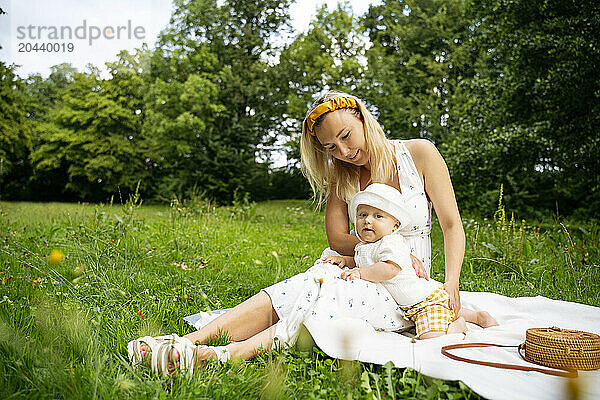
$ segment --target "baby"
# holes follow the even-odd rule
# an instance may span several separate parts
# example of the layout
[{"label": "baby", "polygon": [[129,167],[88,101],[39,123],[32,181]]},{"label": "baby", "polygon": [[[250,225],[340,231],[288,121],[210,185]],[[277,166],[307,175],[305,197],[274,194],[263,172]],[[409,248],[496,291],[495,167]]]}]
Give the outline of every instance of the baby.
[{"label": "baby", "polygon": [[454,312],[449,307],[449,296],[441,282],[419,278],[412,266],[409,249],[404,238],[399,231],[402,224],[409,220],[407,212],[403,206],[402,194],[391,186],[375,183],[355,195],[349,206],[350,219],[354,222],[356,233],[361,241],[355,246],[355,256],[326,256],[324,260],[350,269],[342,271],[341,278],[346,280],[361,279],[373,282],[380,282],[404,311],[406,316],[415,323],[417,336],[421,339],[428,339],[450,333],[459,333],[467,331],[465,321],[473,322],[483,327],[497,325],[496,321],[485,311],[476,312],[462,308],[454,321]]}]

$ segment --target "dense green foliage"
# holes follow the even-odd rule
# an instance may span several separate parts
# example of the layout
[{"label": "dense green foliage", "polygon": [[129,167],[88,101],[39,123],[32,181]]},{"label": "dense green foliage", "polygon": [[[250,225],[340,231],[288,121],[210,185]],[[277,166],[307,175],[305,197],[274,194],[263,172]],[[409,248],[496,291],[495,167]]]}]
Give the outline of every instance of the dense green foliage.
[{"label": "dense green foliage", "polygon": [[[286,352],[270,352],[250,362],[232,362],[223,366],[213,365],[198,371],[192,379],[154,377],[148,369],[132,370],[127,359],[126,342],[139,336],[192,331],[180,318],[195,312],[234,306],[268,285],[308,269],[326,245],[323,213],[314,213],[308,201],[280,201],[255,204],[241,202],[226,208],[198,200],[165,206],[143,206],[134,198],[123,206],[70,204],[0,203],[0,280],[3,288],[0,303],[0,398],[167,398],[258,398],[261,394],[268,398],[479,398],[461,383],[435,380],[411,370],[331,359],[310,345]],[[461,281],[462,290],[489,291],[511,296],[543,296],[600,306],[600,228],[597,223],[574,224],[564,220],[541,223],[507,220],[501,207],[493,220],[463,218],[468,241]],[[432,277],[443,278],[443,241],[439,225],[434,222],[432,238],[433,256]],[[49,263],[49,253],[54,249],[63,251],[67,257],[55,266]]]},{"label": "dense green foliage", "polygon": [[21,188],[19,184],[28,178],[28,171],[29,167],[28,156],[32,146],[29,127],[26,122],[26,114],[24,108],[26,98],[22,93],[22,82],[13,72],[15,66],[10,66],[0,61],[0,189],[0,196],[4,193],[18,193]]},{"label": "dense green foliage", "polygon": [[[0,64],[0,198],[6,199],[107,201],[112,195],[125,197],[139,186],[146,199],[168,200],[200,194],[224,204],[246,197],[256,199],[308,196],[307,183],[298,177],[298,141],[302,119],[314,96],[328,89],[348,91],[366,100],[391,138],[426,138],[434,142],[447,160],[461,209],[492,210],[502,184],[506,202],[517,215],[528,216],[552,210],[585,218],[598,216],[600,208],[599,158],[600,88],[596,67],[600,64],[600,13],[594,1],[494,0],[384,0],[361,16],[353,15],[350,3],[320,7],[306,32],[291,32],[288,0],[248,1],[176,0],[171,21],[161,33],[155,49],[141,48],[134,54],[121,52],[114,63],[107,63],[110,78],[101,80],[94,66],[78,72],[68,65],[56,65],[47,79],[35,74],[25,79],[16,78],[13,66]],[[286,143],[288,166],[277,170],[270,167],[275,143]],[[281,185],[287,176],[293,185]]]},{"label": "dense green foliage", "polygon": [[456,105],[455,140],[445,142],[444,148],[451,158],[457,192],[463,203],[483,202],[484,208],[491,207],[497,196],[498,182],[503,182],[507,203],[527,216],[536,209],[557,209],[561,212],[578,210],[583,216],[587,213],[598,217],[600,201],[600,162],[597,154],[600,137],[600,81],[596,69],[600,62],[600,12],[595,1],[518,1],[472,1],[468,15],[471,21],[477,21],[477,27],[464,42],[474,57],[473,62],[476,66],[474,78],[461,81],[461,88],[469,100]]},{"label": "dense green foliage", "polygon": [[367,98],[375,103],[379,112],[379,121],[384,125],[389,136],[396,138],[424,137],[438,143],[446,142],[453,133],[449,115],[453,109],[456,87],[464,72],[457,54],[462,44],[469,22],[465,15],[465,2],[461,0],[411,1],[388,1],[379,6],[371,8],[365,18],[365,27],[373,44],[367,54],[369,61],[367,85]]}]

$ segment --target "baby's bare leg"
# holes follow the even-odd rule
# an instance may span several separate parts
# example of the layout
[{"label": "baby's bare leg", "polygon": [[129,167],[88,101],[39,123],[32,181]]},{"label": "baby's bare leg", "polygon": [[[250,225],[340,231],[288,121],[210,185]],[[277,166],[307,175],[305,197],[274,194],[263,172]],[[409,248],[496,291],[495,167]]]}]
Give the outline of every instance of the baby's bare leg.
[{"label": "baby's bare leg", "polygon": [[459,314],[459,318],[463,317],[466,322],[470,322],[485,328],[498,325],[497,321],[486,311],[475,311],[462,307],[460,308]]},{"label": "baby's bare leg", "polygon": [[440,331],[430,331],[422,334],[418,337],[421,340],[433,338],[445,335],[447,333]]},{"label": "baby's bare leg", "polygon": [[461,333],[465,333],[467,329],[465,320],[461,315],[455,320],[450,323],[446,332],[440,331],[429,331],[422,334],[419,337],[420,340],[432,338],[442,336],[446,334]]},{"label": "baby's bare leg", "polygon": [[449,324],[446,334],[460,333],[465,333],[467,329],[465,319],[461,316],[458,317],[458,318]]}]

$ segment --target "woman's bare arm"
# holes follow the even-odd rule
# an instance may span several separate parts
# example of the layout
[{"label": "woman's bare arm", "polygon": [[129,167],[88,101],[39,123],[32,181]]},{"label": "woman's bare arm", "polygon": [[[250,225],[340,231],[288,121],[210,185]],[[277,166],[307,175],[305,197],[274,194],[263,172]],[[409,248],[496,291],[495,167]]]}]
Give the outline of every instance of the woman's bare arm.
[{"label": "woman's bare arm", "polygon": [[357,237],[350,234],[349,223],[349,219],[347,205],[343,200],[339,199],[335,193],[331,193],[328,197],[326,204],[325,219],[326,232],[330,248],[335,251],[343,255],[350,256],[354,256],[354,248],[359,241]]},{"label": "woman's bare arm", "polygon": [[410,141],[406,143],[418,169],[422,176],[426,192],[432,202],[442,230],[444,238],[445,264],[445,286],[450,295],[451,303],[454,307],[457,315],[460,308],[459,280],[465,249],[465,236],[461,220],[449,174],[446,164],[436,147],[430,141],[419,139]]}]

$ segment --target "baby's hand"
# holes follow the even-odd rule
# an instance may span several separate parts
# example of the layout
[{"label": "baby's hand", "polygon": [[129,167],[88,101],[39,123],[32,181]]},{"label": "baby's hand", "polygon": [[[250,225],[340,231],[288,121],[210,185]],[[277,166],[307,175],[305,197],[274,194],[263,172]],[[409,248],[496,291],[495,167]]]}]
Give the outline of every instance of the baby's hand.
[{"label": "baby's hand", "polygon": [[347,265],[346,264],[344,257],[340,256],[328,256],[321,259],[325,262],[328,262],[333,264],[338,265],[339,268],[342,268]]},{"label": "baby's hand", "polygon": [[340,277],[342,279],[346,280],[360,279],[361,277],[360,271],[359,267],[354,269],[350,269],[350,270],[343,271]]}]

